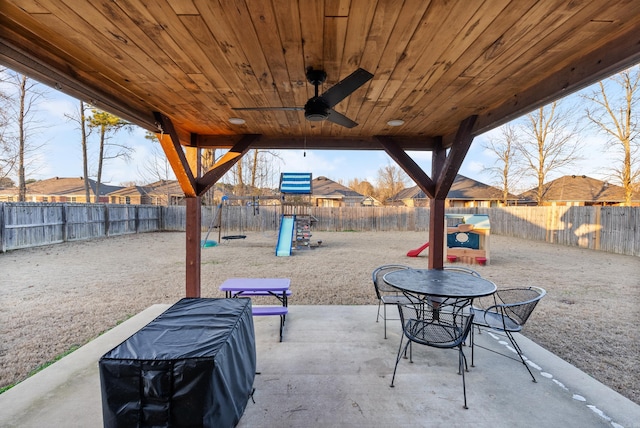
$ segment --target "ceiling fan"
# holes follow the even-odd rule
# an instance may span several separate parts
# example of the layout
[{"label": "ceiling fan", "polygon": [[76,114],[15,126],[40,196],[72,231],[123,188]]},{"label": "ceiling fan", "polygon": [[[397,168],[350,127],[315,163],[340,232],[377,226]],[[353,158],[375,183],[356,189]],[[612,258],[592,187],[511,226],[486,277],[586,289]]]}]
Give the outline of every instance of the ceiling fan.
[{"label": "ceiling fan", "polygon": [[319,95],[319,86],[326,80],[327,76],[326,72],[322,70],[316,70],[310,67],[306,73],[307,80],[315,86],[315,95],[307,101],[304,107],[254,107],[232,108],[239,111],[246,110],[262,111],[275,110],[285,110],[304,111],[305,118],[310,121],[320,121],[327,120],[331,122],[351,129],[359,124],[333,109],[333,107],[341,101],[359,88],[372,78],[373,74],[361,68],[359,68],[344,79],[330,88],[321,95]]}]

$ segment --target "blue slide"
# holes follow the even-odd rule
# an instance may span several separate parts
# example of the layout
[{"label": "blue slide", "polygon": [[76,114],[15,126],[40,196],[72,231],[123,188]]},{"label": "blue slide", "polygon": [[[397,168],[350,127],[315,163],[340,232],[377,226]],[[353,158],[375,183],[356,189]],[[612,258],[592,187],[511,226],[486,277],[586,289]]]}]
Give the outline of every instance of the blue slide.
[{"label": "blue slide", "polygon": [[295,216],[286,216],[282,215],[277,245],[276,248],[276,256],[290,256],[292,251],[292,244],[295,222]]}]

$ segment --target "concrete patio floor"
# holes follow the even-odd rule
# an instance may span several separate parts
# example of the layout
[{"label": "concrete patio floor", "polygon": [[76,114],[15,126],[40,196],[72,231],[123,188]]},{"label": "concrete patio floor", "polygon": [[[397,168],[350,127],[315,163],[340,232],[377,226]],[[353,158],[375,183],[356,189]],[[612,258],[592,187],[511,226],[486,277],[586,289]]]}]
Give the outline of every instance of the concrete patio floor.
[{"label": "concrete patio floor", "polygon": [[[522,336],[517,338],[538,381],[534,384],[522,364],[482,349],[476,349],[475,364],[466,375],[468,410],[463,409],[462,380],[457,373],[457,351],[413,346],[413,363],[405,359],[400,360],[394,388],[389,387],[401,333],[398,320],[388,322],[388,339],[383,339],[383,324],[375,322],[376,306],[290,306],[282,343],[278,343],[278,317],[255,317],[258,374],[255,379],[254,403],[250,400],[237,427],[436,427],[440,426],[511,427],[640,427],[640,407]],[[101,356],[165,310],[168,305],[154,305],[18,385],[0,396],[0,427],[102,427],[102,416],[98,361]],[[493,349],[509,352],[501,338],[487,333],[476,335],[476,342]],[[470,348],[464,350],[470,362]]]}]

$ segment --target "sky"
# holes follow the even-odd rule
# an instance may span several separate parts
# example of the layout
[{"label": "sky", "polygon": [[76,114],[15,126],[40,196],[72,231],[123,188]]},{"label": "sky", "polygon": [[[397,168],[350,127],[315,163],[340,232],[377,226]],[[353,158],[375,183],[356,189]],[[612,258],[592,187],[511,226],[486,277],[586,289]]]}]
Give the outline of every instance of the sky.
[{"label": "sky", "polygon": [[[42,146],[27,167],[27,178],[38,179],[82,176],[82,159],[79,130],[76,123],[66,117],[77,112],[79,101],[53,89],[39,85],[48,92],[46,98],[38,103],[39,130],[31,137],[31,146]],[[287,150],[278,152],[281,158],[278,166],[281,172],[311,172],[314,177],[323,176],[346,185],[351,179],[366,180],[375,185],[379,169],[396,163],[383,151],[363,151]],[[103,182],[112,185],[120,185],[132,183],[142,184],[154,181],[145,170],[145,163],[154,158],[154,143],[145,138],[145,131],[135,126],[131,132],[120,131],[110,142],[131,146],[134,150],[131,160],[115,159],[108,160],[104,167]],[[583,159],[574,166],[551,174],[549,180],[565,175],[585,175],[606,181],[614,160],[613,154],[604,150],[604,138],[592,130],[581,133]],[[458,173],[487,184],[496,185],[496,180],[485,169],[495,165],[496,155],[485,148],[487,137],[500,131],[495,130],[475,138]],[[407,152],[428,175],[431,170],[431,152]],[[536,186],[533,180],[525,180],[520,186],[520,192]],[[90,145],[97,147],[97,136],[90,136]],[[578,95],[573,95],[566,102],[578,103]],[[413,186],[413,182],[409,180],[406,185]],[[90,176],[95,179],[95,174],[90,171]],[[93,160],[90,164],[96,165],[94,155]]]}]

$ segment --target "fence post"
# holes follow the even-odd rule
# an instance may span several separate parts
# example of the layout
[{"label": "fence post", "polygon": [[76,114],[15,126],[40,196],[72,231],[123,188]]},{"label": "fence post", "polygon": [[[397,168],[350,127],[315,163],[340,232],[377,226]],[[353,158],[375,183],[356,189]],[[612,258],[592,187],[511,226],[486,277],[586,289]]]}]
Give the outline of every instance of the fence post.
[{"label": "fence post", "polygon": [[67,204],[62,204],[62,218],[61,220],[63,224],[62,227],[62,240],[63,242],[67,242],[68,236],[68,232],[67,211]]},{"label": "fence post", "polygon": [[103,205],[104,209],[104,216],[105,228],[104,226],[105,233],[105,237],[109,236],[109,229],[110,224],[109,219],[109,210],[107,204],[105,204]]},{"label": "fence post", "polygon": [[6,204],[4,203],[0,203],[0,253],[4,253],[6,251],[5,234],[5,208]]},{"label": "fence post", "polygon": [[595,217],[594,222],[596,226],[594,233],[595,234],[594,239],[594,250],[600,250],[601,234],[603,229],[602,225],[601,212],[601,206],[595,206]]}]

